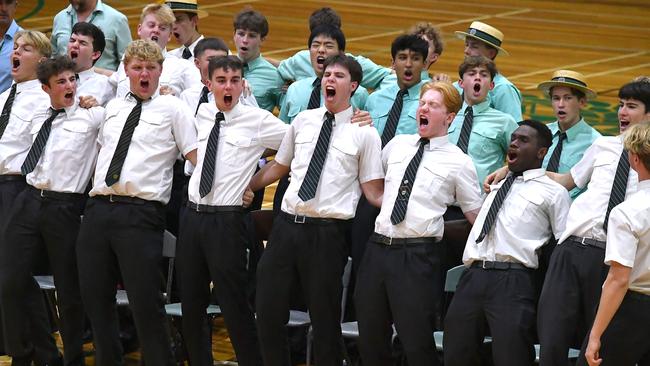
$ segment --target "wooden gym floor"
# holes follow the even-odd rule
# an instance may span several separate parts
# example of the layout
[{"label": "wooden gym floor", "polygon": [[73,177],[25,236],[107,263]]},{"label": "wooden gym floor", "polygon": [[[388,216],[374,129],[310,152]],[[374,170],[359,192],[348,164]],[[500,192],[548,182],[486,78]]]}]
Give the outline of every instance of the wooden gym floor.
[{"label": "wooden gym floor", "polygon": [[[650,75],[650,9],[643,0],[549,1],[479,0],[470,2],[419,0],[397,2],[393,0],[331,0],[326,2],[311,0],[234,0],[230,1],[200,0],[200,7],[209,12],[210,16],[200,21],[199,28],[204,35],[222,37],[234,49],[232,38],[232,17],[245,6],[250,6],[266,15],[270,25],[270,32],[262,47],[263,55],[277,59],[283,59],[304,48],[309,35],[307,21],[309,14],[318,7],[331,6],[341,15],[347,40],[347,51],[369,57],[379,64],[390,66],[390,42],[417,21],[429,21],[441,28],[446,42],[444,52],[430,71],[447,73],[453,78],[457,77],[457,67],[463,57],[463,42],[455,37],[454,30],[465,30],[473,20],[483,21],[498,28],[505,34],[504,47],[510,52],[510,56],[500,56],[495,60],[501,72],[518,86],[524,96],[525,116],[546,121],[554,120],[549,100],[536,90],[537,83],[548,79],[553,71],[559,69],[570,69],[584,73],[589,84],[599,95],[583,112],[585,119],[605,134],[616,134],[618,130],[616,111],[618,102],[617,91],[620,86],[639,75]],[[53,17],[68,2],[37,0],[19,0],[16,18],[22,27],[47,32],[51,30]],[[149,2],[141,0],[105,0],[106,3],[123,12],[127,17],[134,33],[139,20],[140,9]],[[229,359],[232,354],[214,354],[220,359]],[[222,334],[215,342],[228,343]],[[0,365],[9,365],[5,358],[0,358]]]}]

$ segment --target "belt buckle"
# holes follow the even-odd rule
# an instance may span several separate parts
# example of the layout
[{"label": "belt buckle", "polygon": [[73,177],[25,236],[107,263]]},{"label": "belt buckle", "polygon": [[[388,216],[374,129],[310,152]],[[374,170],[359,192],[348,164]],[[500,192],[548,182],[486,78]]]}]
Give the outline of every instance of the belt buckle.
[{"label": "belt buckle", "polygon": [[304,224],[306,221],[306,217],[304,216],[294,215],[294,223],[300,224]]},{"label": "belt buckle", "polygon": [[117,202],[113,200],[113,196],[111,193],[109,196],[109,201],[110,203],[114,203]]},{"label": "belt buckle", "polygon": [[481,268],[485,270],[489,269],[487,268],[486,267],[486,262],[487,261],[483,260],[481,262]]},{"label": "belt buckle", "polygon": [[196,204],[196,208],[195,209],[197,213],[198,213],[202,212],[200,210],[200,204]]},{"label": "belt buckle", "polygon": [[586,237],[582,237],[580,243],[583,245],[588,245],[590,244],[586,243],[587,238]]},{"label": "belt buckle", "polygon": [[40,190],[40,197],[42,198],[46,198],[46,196],[44,194],[44,190]]},{"label": "belt buckle", "polygon": [[386,245],[391,246],[392,244],[393,237],[386,237],[387,240]]}]

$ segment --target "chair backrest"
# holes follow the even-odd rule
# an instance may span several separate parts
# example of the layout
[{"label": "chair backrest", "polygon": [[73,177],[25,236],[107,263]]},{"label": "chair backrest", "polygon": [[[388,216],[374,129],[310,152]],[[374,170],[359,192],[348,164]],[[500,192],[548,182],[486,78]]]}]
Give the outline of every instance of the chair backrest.
[{"label": "chair backrest", "polygon": [[165,289],[165,302],[169,304],[172,288],[173,276],[174,272],[174,268],[176,245],[176,237],[168,231],[166,229],[164,232],[162,253],[163,257],[168,258],[168,266],[167,279]]},{"label": "chair backrest", "polygon": [[341,309],[341,323],[344,317],[347,304],[347,295],[351,277],[352,259],[351,257],[347,257],[347,262],[344,268],[342,279],[343,290],[342,294]]},{"label": "chair backrest", "polygon": [[444,222],[444,231],[443,240],[447,243],[457,243],[460,245],[464,246],[467,240],[472,227],[472,225],[465,219],[458,219],[456,220],[450,220]]},{"label": "chair backrest", "polygon": [[445,283],[445,292],[455,292],[457,285],[462,274],[467,268],[463,265],[459,265],[448,270]]}]

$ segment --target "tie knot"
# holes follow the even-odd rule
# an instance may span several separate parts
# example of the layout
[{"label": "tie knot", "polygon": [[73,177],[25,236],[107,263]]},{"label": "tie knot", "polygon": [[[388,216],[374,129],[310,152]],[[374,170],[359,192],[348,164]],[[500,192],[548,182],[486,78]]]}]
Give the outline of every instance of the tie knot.
[{"label": "tie knot", "polygon": [[325,114],[325,116],[326,120],[331,121],[335,120],[335,118],[334,114],[328,111]]},{"label": "tie knot", "polygon": [[135,94],[131,92],[130,91],[130,96],[134,99],[135,99],[137,104],[141,104],[143,101],[144,100]]},{"label": "tie knot", "polygon": [[565,140],[567,137],[567,136],[566,132],[561,132],[559,135],[559,139],[561,140]]},{"label": "tie knot", "polygon": [[209,92],[209,88],[206,86],[205,85],[202,89],[202,95],[207,95]]},{"label": "tie knot", "polygon": [[398,98],[402,98],[406,95],[408,94],[408,89],[404,88],[406,89],[400,89],[398,92],[397,96]]},{"label": "tie knot", "polygon": [[465,111],[465,115],[473,115],[473,110],[472,106],[467,106],[466,110]]},{"label": "tie knot", "polygon": [[61,113],[65,111],[65,109],[61,108],[62,109],[58,109],[50,108],[52,116],[54,116],[54,117]]},{"label": "tie knot", "polygon": [[225,116],[224,116],[223,112],[218,112],[216,115],[215,119],[215,123],[217,123],[221,122],[225,120]]},{"label": "tie knot", "polygon": [[13,83],[11,87],[11,89],[10,93],[15,93],[17,88],[17,83]]},{"label": "tie knot", "polygon": [[321,85],[321,78],[318,78],[318,77],[313,81],[312,86],[317,87]]},{"label": "tie knot", "polygon": [[427,138],[420,138],[419,143],[421,147],[423,147],[429,144],[430,142],[431,141]]}]

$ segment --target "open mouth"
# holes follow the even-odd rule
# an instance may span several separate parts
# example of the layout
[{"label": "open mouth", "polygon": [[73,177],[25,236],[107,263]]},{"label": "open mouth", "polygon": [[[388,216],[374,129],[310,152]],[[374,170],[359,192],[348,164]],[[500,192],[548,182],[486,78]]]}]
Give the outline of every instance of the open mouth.
[{"label": "open mouth", "polygon": [[425,116],[420,116],[419,123],[420,126],[427,126],[429,121],[428,122],[428,118]]},{"label": "open mouth", "polygon": [[154,35],[155,36],[152,36],[151,35],[150,40],[156,42],[159,40],[159,37]]},{"label": "open mouth", "polygon": [[326,57],[318,56],[316,60],[317,64],[321,65],[324,64],[325,58]]},{"label": "open mouth", "polygon": [[20,65],[20,60],[16,58],[14,58],[13,60],[12,58],[12,63],[13,69],[18,69]]},{"label": "open mouth", "polygon": [[479,93],[481,89],[481,87],[480,83],[475,83],[473,87],[473,89],[475,93]]},{"label": "open mouth", "polygon": [[177,39],[181,38],[180,37],[180,34],[176,32],[173,32],[174,37]]},{"label": "open mouth", "polygon": [[71,51],[70,54],[70,58],[74,60],[75,59],[78,57],[78,52],[76,51]]},{"label": "open mouth", "polygon": [[629,127],[630,123],[629,121],[622,120],[620,121],[619,122],[620,128],[623,129],[627,129],[625,128]]},{"label": "open mouth", "polygon": [[516,151],[512,150],[508,150],[507,157],[507,163],[510,164],[515,163],[518,157],[518,153]]},{"label": "open mouth", "polygon": [[145,81],[144,80],[140,81],[140,87],[143,89],[148,89],[149,87],[149,81]]},{"label": "open mouth", "polygon": [[556,113],[560,116],[565,116],[566,114],[566,112],[564,111],[559,111]]},{"label": "open mouth", "polygon": [[224,95],[224,103],[227,105],[231,105],[232,103],[232,95]]},{"label": "open mouth", "polygon": [[331,98],[335,96],[336,95],[336,91],[334,87],[330,86],[327,86],[325,89],[325,94],[327,98]]},{"label": "open mouth", "polygon": [[410,78],[413,76],[413,72],[410,70],[405,70],[404,73],[405,77]]},{"label": "open mouth", "polygon": [[66,100],[70,100],[74,98],[74,94],[73,92],[69,92],[64,95],[64,97]]},{"label": "open mouth", "polygon": [[242,47],[244,46],[240,47],[240,50],[244,52],[248,51],[248,47]]}]

